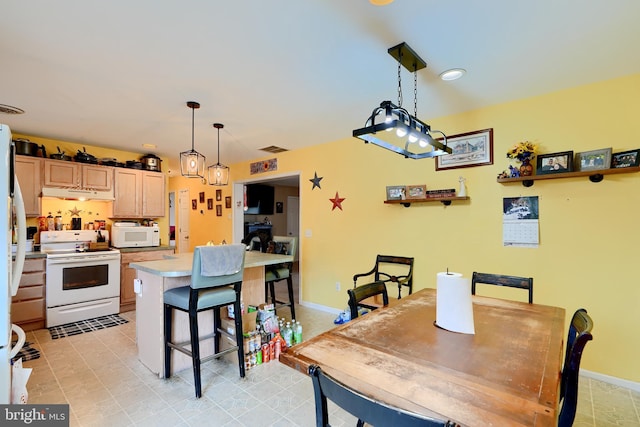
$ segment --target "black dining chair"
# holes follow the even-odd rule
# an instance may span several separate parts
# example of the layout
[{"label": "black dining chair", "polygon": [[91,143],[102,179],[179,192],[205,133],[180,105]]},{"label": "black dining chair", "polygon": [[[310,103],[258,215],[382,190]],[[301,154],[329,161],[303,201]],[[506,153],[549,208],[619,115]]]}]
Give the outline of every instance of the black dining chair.
[{"label": "black dining chair", "polygon": [[472,295],[476,295],[476,284],[484,284],[501,286],[522,289],[528,291],[528,301],[531,305],[533,302],[533,278],[504,275],[473,272],[471,286]]},{"label": "black dining chair", "polygon": [[[267,266],[265,268],[265,301],[273,303],[275,312],[279,307],[290,306],[291,318],[295,320],[295,303],[293,289],[293,271],[294,261],[285,263]],[[297,241],[297,237],[281,236],[274,236],[272,241],[268,243],[273,249],[273,253],[291,255],[295,257]],[[275,283],[286,280],[287,285],[288,301],[278,300],[276,296],[275,287]]]},{"label": "black dining chair", "polygon": [[[171,375],[171,350],[177,350],[192,358],[196,399],[201,397],[201,362],[220,357],[230,352],[237,351],[240,377],[245,377],[243,331],[241,311],[241,289],[244,266],[245,246],[241,244],[208,246],[197,246],[194,250],[190,285],[166,290],[163,295],[164,303],[164,376],[168,379]],[[231,337],[235,337],[221,327],[221,318],[220,309],[230,304],[234,304],[235,320],[235,335],[236,345],[220,351],[220,338],[222,334]],[[186,342],[173,342],[172,337],[173,310],[179,310],[188,313],[190,334],[190,340]],[[213,334],[203,337],[199,336],[198,313],[206,310],[213,310]],[[199,341],[214,338],[214,354],[201,360]]]},{"label": "black dining chair", "polygon": [[350,308],[351,315],[351,319],[357,318],[359,313],[359,308],[362,307],[374,310],[379,307],[361,302],[368,298],[378,295],[382,295],[383,305],[388,306],[389,302],[387,290],[384,281],[378,281],[368,284],[359,286],[355,288],[347,290],[348,296],[348,304]]},{"label": "black dining chair", "polygon": [[[406,257],[382,255],[377,255],[374,267],[369,271],[365,273],[361,273],[353,275],[354,289],[357,285],[357,279],[363,277],[373,275],[373,281],[382,281],[386,284],[391,283],[397,284],[398,290],[398,299],[401,299],[402,288],[406,287],[408,291],[408,295],[412,295],[413,279],[413,273],[414,257]],[[402,270],[402,274],[394,274],[397,270]],[[387,270],[389,273],[382,271]]]},{"label": "black dining chair", "polygon": [[578,392],[579,370],[582,354],[587,342],[593,339],[591,332],[593,326],[593,322],[585,309],[579,309],[574,314],[572,318],[568,333],[565,357],[561,379],[560,395],[561,407],[558,423],[558,427],[568,427],[572,426],[576,415]]},{"label": "black dining chair", "polygon": [[424,427],[433,426],[452,427],[458,425],[450,421],[442,421],[406,411],[375,400],[349,387],[327,374],[318,365],[310,365],[308,371],[313,383],[316,412],[316,427],[330,427],[328,416],[327,398],[346,411],[358,418],[357,426],[362,427],[365,422],[376,427]]}]

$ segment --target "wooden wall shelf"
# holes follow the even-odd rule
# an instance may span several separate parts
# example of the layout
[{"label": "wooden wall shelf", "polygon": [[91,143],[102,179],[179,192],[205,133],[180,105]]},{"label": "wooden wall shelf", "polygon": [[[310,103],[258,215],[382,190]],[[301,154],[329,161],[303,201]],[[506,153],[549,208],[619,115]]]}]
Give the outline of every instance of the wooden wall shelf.
[{"label": "wooden wall shelf", "polygon": [[588,177],[591,182],[599,182],[603,180],[605,175],[632,173],[640,172],[640,167],[629,167],[625,168],[616,168],[593,171],[584,171],[560,173],[555,174],[537,175],[524,177],[510,178],[497,178],[497,182],[504,184],[518,182],[522,182],[523,186],[528,187],[532,186],[535,180],[542,180],[568,178]]},{"label": "wooden wall shelf", "polygon": [[399,204],[405,207],[410,207],[412,203],[421,203],[440,202],[446,206],[450,205],[452,201],[456,201],[469,200],[469,197],[460,197],[456,196],[454,197],[443,197],[439,198],[419,199],[392,200],[387,200],[383,202],[386,204]]}]

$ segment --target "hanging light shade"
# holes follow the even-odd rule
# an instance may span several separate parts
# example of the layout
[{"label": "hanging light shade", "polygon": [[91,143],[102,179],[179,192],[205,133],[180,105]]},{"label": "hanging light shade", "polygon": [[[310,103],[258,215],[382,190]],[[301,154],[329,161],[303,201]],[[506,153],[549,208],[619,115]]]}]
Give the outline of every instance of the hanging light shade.
[{"label": "hanging light shade", "polygon": [[[371,143],[404,156],[406,158],[419,159],[451,154],[452,150],[447,145],[446,135],[442,131],[432,130],[430,126],[417,118],[417,71],[426,67],[426,63],[404,42],[387,50],[398,62],[398,106],[389,101],[383,101],[380,106],[375,108],[366,121],[365,127],[353,130],[353,136],[362,140],[366,143]],[[414,73],[414,114],[412,115],[402,107],[401,65],[410,71]],[[432,136],[434,132],[441,136],[442,142]]]},{"label": "hanging light shade", "polygon": [[200,103],[193,101],[187,102],[187,106],[192,109],[192,145],[191,150],[182,152],[180,154],[181,175],[185,177],[194,178],[204,178],[205,163],[206,159],[204,155],[201,154],[194,149],[194,110],[200,108]]},{"label": "hanging light shade", "polygon": [[218,133],[218,159],[217,163],[208,167],[208,179],[209,185],[218,186],[224,186],[228,184],[229,178],[229,167],[225,166],[220,163],[220,130],[225,126],[220,123],[214,123],[213,127],[217,129]]}]

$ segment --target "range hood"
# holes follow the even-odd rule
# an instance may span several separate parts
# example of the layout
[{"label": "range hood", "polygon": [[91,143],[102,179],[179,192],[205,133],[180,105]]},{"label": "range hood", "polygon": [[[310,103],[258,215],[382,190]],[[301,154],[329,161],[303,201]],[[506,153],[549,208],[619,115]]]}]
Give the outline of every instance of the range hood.
[{"label": "range hood", "polygon": [[79,189],[66,188],[44,187],[42,190],[42,197],[49,197],[70,200],[86,200],[109,201],[114,201],[114,196],[113,191],[103,191]]}]

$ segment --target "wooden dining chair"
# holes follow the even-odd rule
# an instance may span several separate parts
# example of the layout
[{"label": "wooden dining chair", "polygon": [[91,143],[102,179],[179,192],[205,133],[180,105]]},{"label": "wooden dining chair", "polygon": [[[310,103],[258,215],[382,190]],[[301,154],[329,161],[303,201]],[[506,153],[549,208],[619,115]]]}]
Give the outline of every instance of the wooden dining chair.
[{"label": "wooden dining chair", "polygon": [[348,302],[351,314],[351,319],[357,318],[359,313],[359,308],[362,307],[374,310],[379,307],[377,306],[364,303],[362,301],[377,295],[382,295],[383,305],[388,306],[389,302],[386,286],[384,281],[378,281],[347,290],[348,296],[349,297]]},{"label": "wooden dining chair", "polygon": [[593,326],[593,322],[585,309],[579,309],[574,314],[569,329],[565,357],[561,379],[560,395],[561,407],[558,423],[558,427],[568,427],[572,425],[576,415],[578,392],[579,370],[582,354],[587,342],[593,339],[591,332]]},{"label": "wooden dining chair", "polygon": [[[358,278],[374,275],[373,281],[382,281],[386,284],[391,283],[397,284],[398,290],[398,299],[401,299],[402,288],[406,287],[408,291],[408,295],[412,295],[413,279],[413,271],[414,257],[406,257],[382,255],[377,255],[374,267],[369,271],[365,273],[361,273],[353,275],[354,288],[356,287]],[[397,269],[402,269],[402,275],[395,274]],[[383,270],[389,271],[385,273]]]},{"label": "wooden dining chair", "polygon": [[434,419],[400,409],[372,399],[340,382],[327,374],[318,365],[310,365],[308,371],[313,383],[316,412],[316,427],[330,427],[328,416],[327,398],[346,411],[358,418],[357,426],[362,427],[365,423],[379,427],[394,427],[398,426],[409,427],[423,427],[436,426],[449,427],[458,426],[454,422]]},{"label": "wooden dining chair", "polygon": [[523,277],[503,275],[473,272],[471,286],[472,295],[476,294],[476,283],[524,289],[528,291],[528,301],[531,305],[533,302],[533,278],[529,277],[530,278]]}]

